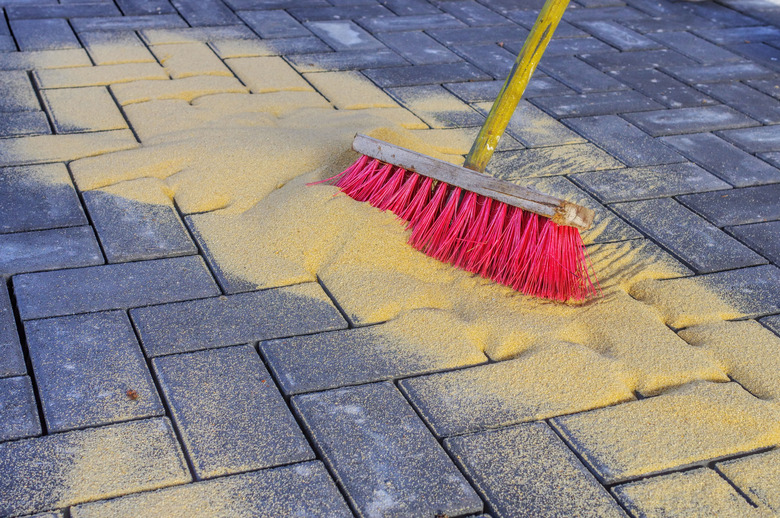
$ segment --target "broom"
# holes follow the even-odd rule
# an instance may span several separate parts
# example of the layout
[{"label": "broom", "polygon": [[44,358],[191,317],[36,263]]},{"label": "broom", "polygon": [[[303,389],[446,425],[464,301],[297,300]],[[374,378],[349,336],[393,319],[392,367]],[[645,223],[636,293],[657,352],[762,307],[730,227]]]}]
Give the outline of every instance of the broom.
[{"label": "broom", "polygon": [[569,0],[547,0],[462,167],[363,135],[356,135],[352,148],[363,155],[342,173],[323,181],[333,183],[349,196],[383,210],[389,210],[405,221],[411,232],[409,243],[415,248],[439,260],[490,279],[528,295],[561,301],[587,299],[597,294],[587,255],[578,230],[591,227],[594,215],[591,210],[548,195],[482,174],[498,143],[567,5]]}]

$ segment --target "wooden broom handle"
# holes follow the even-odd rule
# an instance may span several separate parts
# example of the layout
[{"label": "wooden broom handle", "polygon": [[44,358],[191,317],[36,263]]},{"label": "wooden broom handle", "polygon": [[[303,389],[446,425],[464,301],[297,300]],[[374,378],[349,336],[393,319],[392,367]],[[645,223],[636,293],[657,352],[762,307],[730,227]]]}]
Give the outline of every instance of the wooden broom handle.
[{"label": "wooden broom handle", "polygon": [[547,0],[544,5],[520,52],[512,69],[492,107],[462,167],[482,173],[486,168],[526,88],[528,83],[540,60],[570,0]]}]

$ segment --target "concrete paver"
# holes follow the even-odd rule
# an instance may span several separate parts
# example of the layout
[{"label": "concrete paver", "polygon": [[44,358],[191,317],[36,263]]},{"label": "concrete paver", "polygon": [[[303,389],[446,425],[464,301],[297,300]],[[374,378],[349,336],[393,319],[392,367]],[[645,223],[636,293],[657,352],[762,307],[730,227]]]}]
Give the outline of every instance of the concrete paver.
[{"label": "concrete paver", "polygon": [[775,449],[770,451],[758,454],[746,456],[738,459],[717,463],[716,468],[719,472],[724,474],[727,478],[746,494],[760,507],[765,506],[774,512],[780,512],[780,450]]},{"label": "concrete paver", "polygon": [[0,442],[33,436],[41,434],[41,427],[35,397],[29,376],[21,376],[0,379],[0,430]]},{"label": "concrete paver", "polygon": [[81,226],[46,230],[0,234],[0,276],[8,276],[21,273],[104,264],[104,260],[92,228],[88,226]]},{"label": "concrete paver", "polygon": [[26,374],[25,360],[23,354],[15,321],[15,317],[7,289],[5,283],[0,283],[0,377],[6,377]]}]

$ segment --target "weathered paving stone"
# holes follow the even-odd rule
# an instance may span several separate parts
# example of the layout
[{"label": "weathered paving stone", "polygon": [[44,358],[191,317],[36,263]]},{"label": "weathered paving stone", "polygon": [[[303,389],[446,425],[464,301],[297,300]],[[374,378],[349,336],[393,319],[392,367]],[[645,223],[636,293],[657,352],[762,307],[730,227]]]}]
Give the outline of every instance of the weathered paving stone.
[{"label": "weathered paving stone", "polygon": [[48,430],[56,432],[129,420],[163,415],[163,408],[127,315],[122,311],[107,312],[29,321],[24,325],[30,355]]},{"label": "weathered paving stone", "polygon": [[609,74],[638,91],[662,104],[671,108],[692,107],[698,107],[716,102],[701,92],[655,69],[625,69],[609,70]]},{"label": "weathered paving stone", "polygon": [[45,436],[0,444],[0,464],[3,468],[3,475],[0,479],[0,513],[15,515],[68,506],[88,501],[107,498],[189,482],[191,478],[169,422],[165,417]]},{"label": "weathered paving stone", "polygon": [[629,113],[622,115],[631,123],[653,136],[659,136],[686,133],[695,133],[707,131],[755,126],[759,123],[727,106],[719,105],[717,106],[707,106],[643,112],[639,113]]},{"label": "weathered paving stone", "polygon": [[749,152],[754,153],[776,151],[780,151],[780,125],[772,125],[753,128],[721,131],[718,135],[728,140],[743,149]]},{"label": "weathered paving stone", "polygon": [[440,14],[424,15],[372,17],[365,17],[357,18],[358,23],[372,33],[409,31],[414,30],[425,30],[433,28],[439,29],[456,28],[462,28],[466,25],[449,14]]},{"label": "weathered paving stone", "polygon": [[8,276],[20,273],[104,264],[104,260],[93,231],[90,226],[83,226],[5,234],[0,234],[0,276]]},{"label": "weathered paving stone", "polygon": [[666,164],[683,161],[682,157],[670,148],[662,144],[628,122],[615,115],[598,116],[566,119],[565,124],[627,165],[633,167],[658,164]]},{"label": "weathered paving stone", "polygon": [[96,31],[79,33],[79,37],[90,56],[96,65],[104,65],[139,62],[155,62],[154,57],[134,32],[127,32]]},{"label": "weathered paving stone", "polygon": [[626,515],[607,492],[545,423],[533,423],[519,426],[446,439],[445,446],[452,453],[487,501],[489,508],[496,516],[593,517],[625,517]]},{"label": "weathered paving stone", "polygon": [[382,88],[391,87],[425,85],[453,81],[474,81],[491,79],[490,77],[472,65],[464,62],[460,63],[424,65],[367,69],[362,72]]},{"label": "weathered paving stone", "polygon": [[780,151],[776,152],[771,152],[759,153],[756,155],[764,161],[769,163],[778,168],[780,168]]},{"label": "weathered paving stone", "polygon": [[704,65],[696,67],[687,66],[681,67],[664,67],[663,71],[672,75],[680,80],[692,85],[700,83],[741,80],[748,79],[760,78],[772,75],[772,71],[753,63],[728,63],[726,64]]},{"label": "weathered paving stone", "polygon": [[[531,10],[523,9],[506,11],[501,9],[502,14],[513,21],[530,30],[536,22],[538,15],[540,9],[532,8]],[[589,38],[588,33],[576,27],[565,20],[561,20],[556,28],[553,39],[574,39],[572,38],[582,39]],[[511,8],[513,4],[508,4]]]},{"label": "weathered paving stone", "polygon": [[391,515],[404,516],[458,515],[482,512],[482,502],[457,469],[447,455],[394,386],[388,382],[292,397],[293,405],[312,435],[314,441],[350,500],[361,516],[374,517]]},{"label": "weathered paving stone", "polygon": [[385,17],[389,18],[393,16],[391,11],[382,6],[372,2],[370,4],[354,5],[349,5],[301,7],[296,6],[286,10],[301,22],[310,21],[355,19],[363,17]]},{"label": "weathered paving stone", "polygon": [[[497,96],[503,84],[503,81],[481,81],[477,82],[448,83],[443,86],[466,102],[492,102]],[[572,94],[574,91],[559,82],[540,73],[534,75],[530,81],[527,87],[524,95],[529,98],[533,98],[541,96],[560,95]]]},{"label": "weathered paving stone", "polygon": [[166,0],[116,0],[117,5],[121,8],[123,13],[127,16],[144,15],[153,15],[176,14],[175,8]]},{"label": "weathered paving stone", "polygon": [[183,257],[131,263],[116,264],[18,275],[13,278],[13,283],[21,318],[30,319],[114,309],[122,309],[138,306],[171,302],[218,295],[219,291],[200,256]]},{"label": "weathered paving stone", "polygon": [[660,66],[669,66],[696,65],[694,61],[674,51],[666,49],[655,50],[624,52],[606,52],[594,54],[588,54],[580,55],[580,58],[603,71],[630,68],[649,69]]},{"label": "weathered paving stone", "polygon": [[105,87],[87,87],[85,88],[66,88],[42,91],[41,96],[51,116],[56,133],[75,133],[87,131],[101,131],[128,128],[127,123]]},{"label": "weathered paving stone", "polygon": [[158,190],[154,191],[155,186],[150,186],[148,193],[158,194],[143,201],[135,200],[111,189],[103,190],[87,191],[83,193],[84,200],[106,255],[108,262],[121,262],[193,254],[198,253],[196,248],[174,208],[170,199]]},{"label": "weathered paving stone", "polygon": [[727,62],[735,62],[744,60],[739,56],[721,47],[713,44],[689,32],[681,32],[664,32],[658,35],[657,39],[667,46],[703,64],[713,64]]},{"label": "weathered paving stone", "polygon": [[201,515],[220,515],[243,518],[282,516],[326,516],[336,518],[348,518],[353,516],[321,462],[308,462],[294,465],[231,476],[97,502],[86,503],[71,508],[71,517],[76,518],[99,518],[109,516],[117,518],[133,518],[139,515],[183,518]]},{"label": "weathered paving stone", "polygon": [[21,348],[20,342],[10,298],[6,287],[5,282],[0,282],[0,378],[26,374],[26,369],[25,362]]},{"label": "weathered paving stone", "polygon": [[29,377],[23,376],[0,379],[0,442],[38,435],[42,433],[33,388]]},{"label": "weathered paving stone", "polygon": [[70,18],[98,16],[121,16],[122,13],[112,3],[94,3],[69,4],[61,5],[10,5],[5,9],[9,19]]},{"label": "weathered paving stone", "polygon": [[281,10],[263,11],[251,11],[240,11],[237,13],[243,21],[259,35],[263,38],[273,38],[302,37],[311,36],[311,33],[295,19],[285,11]]},{"label": "weathered paving stone", "polygon": [[306,27],[337,51],[354,51],[356,50],[367,51],[379,50],[385,48],[383,44],[353,22],[349,21],[315,21],[306,23]]},{"label": "weathered paving stone", "polygon": [[138,147],[138,142],[130,130],[113,130],[111,131],[62,135],[40,135],[0,139],[0,167],[70,161],[90,156]]},{"label": "weathered paving stone", "polygon": [[485,118],[467,104],[463,102],[445,89],[440,85],[417,86],[387,89],[386,91],[433,128],[481,126]]},{"label": "weathered paving stone", "polygon": [[203,27],[153,28],[147,29],[140,31],[140,35],[145,42],[150,45],[176,44],[191,43],[204,43],[223,40],[258,40],[257,35],[244,24],[223,26]]},{"label": "weathered paving stone", "polygon": [[130,312],[139,332],[145,351],[151,356],[240,344],[257,341],[346,328],[346,323],[320,286],[315,283],[306,283],[293,286],[172,304],[139,308]]},{"label": "weathered paving stone", "polygon": [[718,45],[722,45],[747,41],[762,41],[780,39],[780,28],[767,25],[765,26],[737,27],[733,27],[717,29],[704,29],[695,31],[696,34]]},{"label": "weathered paving stone", "polygon": [[780,85],[777,80],[777,76],[774,78],[766,79],[748,80],[744,82],[750,86],[777,99],[780,99]]},{"label": "weathered paving stone", "polygon": [[174,355],[153,359],[153,366],[176,427],[181,435],[185,451],[191,460],[198,478],[202,479],[313,459],[314,454],[255,350],[249,345]]},{"label": "weathered paving stone", "polygon": [[753,185],[771,183],[780,181],[780,169],[773,167],[710,133],[698,133],[686,135],[663,137],[663,142],[675,147],[686,157],[694,161],[699,165],[720,178],[737,187],[744,187]]},{"label": "weathered paving stone", "polygon": [[51,130],[45,114],[41,111],[22,111],[18,112],[3,113],[0,122],[0,137],[7,137],[33,135],[50,134]]},{"label": "weathered paving stone", "polygon": [[765,506],[775,513],[780,512],[780,448],[774,450],[729,461],[717,463],[716,468],[750,498],[760,506]]},{"label": "weathered paving stone", "polygon": [[734,45],[729,45],[728,48],[737,53],[745,57],[749,60],[776,71],[780,71],[780,50],[774,46],[758,42],[747,42]]},{"label": "weathered paving stone", "polygon": [[[451,28],[443,29],[438,27],[431,31],[431,26],[423,27],[428,30],[426,32],[446,46],[465,44],[493,43],[520,42],[524,41],[529,32],[517,26],[470,27],[468,28]],[[377,20],[381,24],[384,20]]]},{"label": "weathered paving stone", "polygon": [[463,45],[453,45],[451,48],[468,61],[497,79],[503,80],[512,69],[515,59],[513,54],[496,44],[489,43],[487,44]]},{"label": "weathered paving stone", "polygon": [[[210,47],[215,51],[220,58],[224,59],[241,57],[272,56],[282,55],[287,56],[298,54],[317,53],[327,52],[331,49],[317,37],[311,36],[310,37],[288,38],[279,38],[260,40],[237,39],[216,40],[209,43]],[[330,52],[329,54],[338,55],[343,53]]]},{"label": "weathered paving stone", "polygon": [[473,1],[460,1],[456,2],[444,2],[439,5],[441,9],[462,21],[470,26],[492,26],[510,24],[511,22],[507,19],[486,7]]},{"label": "weathered paving stone", "polygon": [[60,69],[35,70],[34,74],[42,88],[60,88],[98,86],[148,79],[170,80],[170,78],[165,69],[156,63],[124,63],[126,64],[106,65]]},{"label": "weathered paving stone", "polygon": [[55,19],[19,20],[11,20],[10,25],[17,43],[21,51],[67,49],[81,48],[81,46],[69,24],[65,19],[53,18]]},{"label": "weathered paving stone", "polygon": [[408,376],[486,362],[488,357],[472,346],[458,341],[444,339],[432,346],[424,342],[399,338],[393,335],[394,323],[375,326],[261,342],[260,348],[270,368],[274,372],[284,394],[295,394]]},{"label": "weathered paving stone", "polygon": [[750,187],[715,193],[705,193],[680,196],[678,200],[719,227],[775,220],[780,220],[780,183],[763,186]]},{"label": "weathered paving stone", "polygon": [[727,227],[727,230],[742,242],[768,259],[776,265],[780,265],[780,221],[767,222],[736,226],[737,227]]},{"label": "weathered paving stone", "polygon": [[709,191],[728,189],[729,185],[692,163],[664,165],[589,172],[572,175],[570,178],[604,203],[631,201]]},{"label": "weathered paving stone", "polygon": [[622,164],[603,151],[590,143],[555,146],[495,153],[487,171],[494,176],[521,184],[529,178],[560,175],[580,172],[620,168]]},{"label": "weathered paving stone", "polygon": [[[0,112],[13,112],[17,111],[40,110],[41,108],[29,77],[26,72],[13,70],[4,67],[2,75],[0,75]],[[8,115],[4,113],[3,117]]]},{"label": "weathered paving stone", "polygon": [[[612,47],[595,38],[588,37],[585,38],[554,39],[550,41],[544,55],[548,57],[559,56],[570,56],[583,54],[612,52],[617,54],[617,51]],[[507,42],[503,47],[517,54],[522,49],[522,42]]]},{"label": "weathered paving stone", "polygon": [[539,68],[547,74],[573,89],[578,93],[586,93],[602,91],[612,91],[626,89],[625,85],[605,74],[581,60],[573,56],[558,56],[542,61]]},{"label": "weathered paving stone", "polygon": [[231,25],[240,24],[240,20],[236,16],[224,3],[218,0],[171,0],[173,5],[190,26],[208,26]]},{"label": "weathered paving stone", "polygon": [[418,0],[389,0],[383,4],[394,13],[400,16],[407,16],[423,14],[438,14],[441,12],[436,6],[432,5],[427,2]]},{"label": "weathered paving stone", "polygon": [[140,15],[116,17],[106,17],[76,18],[70,21],[77,32],[100,31],[137,31],[146,29],[179,28],[187,27],[187,23],[177,14],[174,13],[170,14]]},{"label": "weathered paving stone", "polygon": [[652,200],[615,204],[611,207],[688,265],[698,274],[763,264],[766,260],[719,229],[700,218],[669,197]]},{"label": "weathered paving stone", "polygon": [[374,36],[387,46],[415,65],[423,65],[445,63],[451,63],[462,61],[461,58],[439,43],[422,31],[408,31],[400,34],[396,33],[378,33]]},{"label": "weathered paving stone", "polygon": [[[529,148],[584,143],[584,139],[553,118],[526,101],[520,101],[507,126],[506,132]],[[473,106],[486,116],[492,107],[492,103],[479,103]]]},{"label": "weathered paving stone", "polygon": [[363,69],[382,70],[375,67],[397,67],[409,64],[406,60],[394,52],[388,49],[369,52],[359,51],[349,51],[303,54],[293,55],[288,57],[290,63],[300,72],[313,72],[337,70],[350,70]]},{"label": "weathered paving stone", "polygon": [[629,29],[613,21],[581,21],[577,25],[596,37],[617,48],[622,51],[633,51],[653,49],[658,49],[663,47],[659,43]]},{"label": "weathered paving stone", "polygon": [[[17,71],[50,68],[60,68],[90,66],[91,64],[89,57],[85,51],[80,49],[51,50],[22,52],[12,52],[0,54],[0,70],[7,71]],[[0,88],[2,88],[3,83],[11,75],[5,72],[0,80]],[[40,107],[35,99],[35,110]],[[8,97],[4,92],[0,99],[6,98]],[[4,105],[0,101],[0,108]],[[28,82],[26,75],[23,75]]]},{"label": "weathered paving stone", "polygon": [[714,471],[706,468],[700,468],[689,471],[649,478],[636,482],[617,486],[611,489],[618,500],[635,516],[754,516],[755,510],[731,485]]},{"label": "weathered paving stone", "polygon": [[775,442],[779,427],[778,410],[773,403],[755,398],[736,383],[697,382],[656,397],[553,419],[552,423],[563,437],[605,483],[610,484],[671,469],[681,466],[769,446]]},{"label": "weathered paving stone", "polygon": [[645,96],[633,90],[610,92],[596,92],[583,95],[555,96],[549,96],[533,99],[532,103],[558,117],[573,117],[614,114],[618,113],[656,110],[662,108],[662,106]]}]

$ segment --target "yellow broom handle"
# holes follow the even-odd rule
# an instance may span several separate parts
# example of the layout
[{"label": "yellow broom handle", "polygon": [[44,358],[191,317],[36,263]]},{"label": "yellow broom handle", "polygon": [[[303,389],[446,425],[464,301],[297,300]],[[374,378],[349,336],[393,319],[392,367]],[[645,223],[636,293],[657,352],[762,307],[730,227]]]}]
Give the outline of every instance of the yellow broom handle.
[{"label": "yellow broom handle", "polygon": [[514,65],[490,111],[465,161],[463,167],[480,172],[484,171],[520,100],[532,75],[536,68],[570,0],[547,0],[542,9],[516,60]]}]

